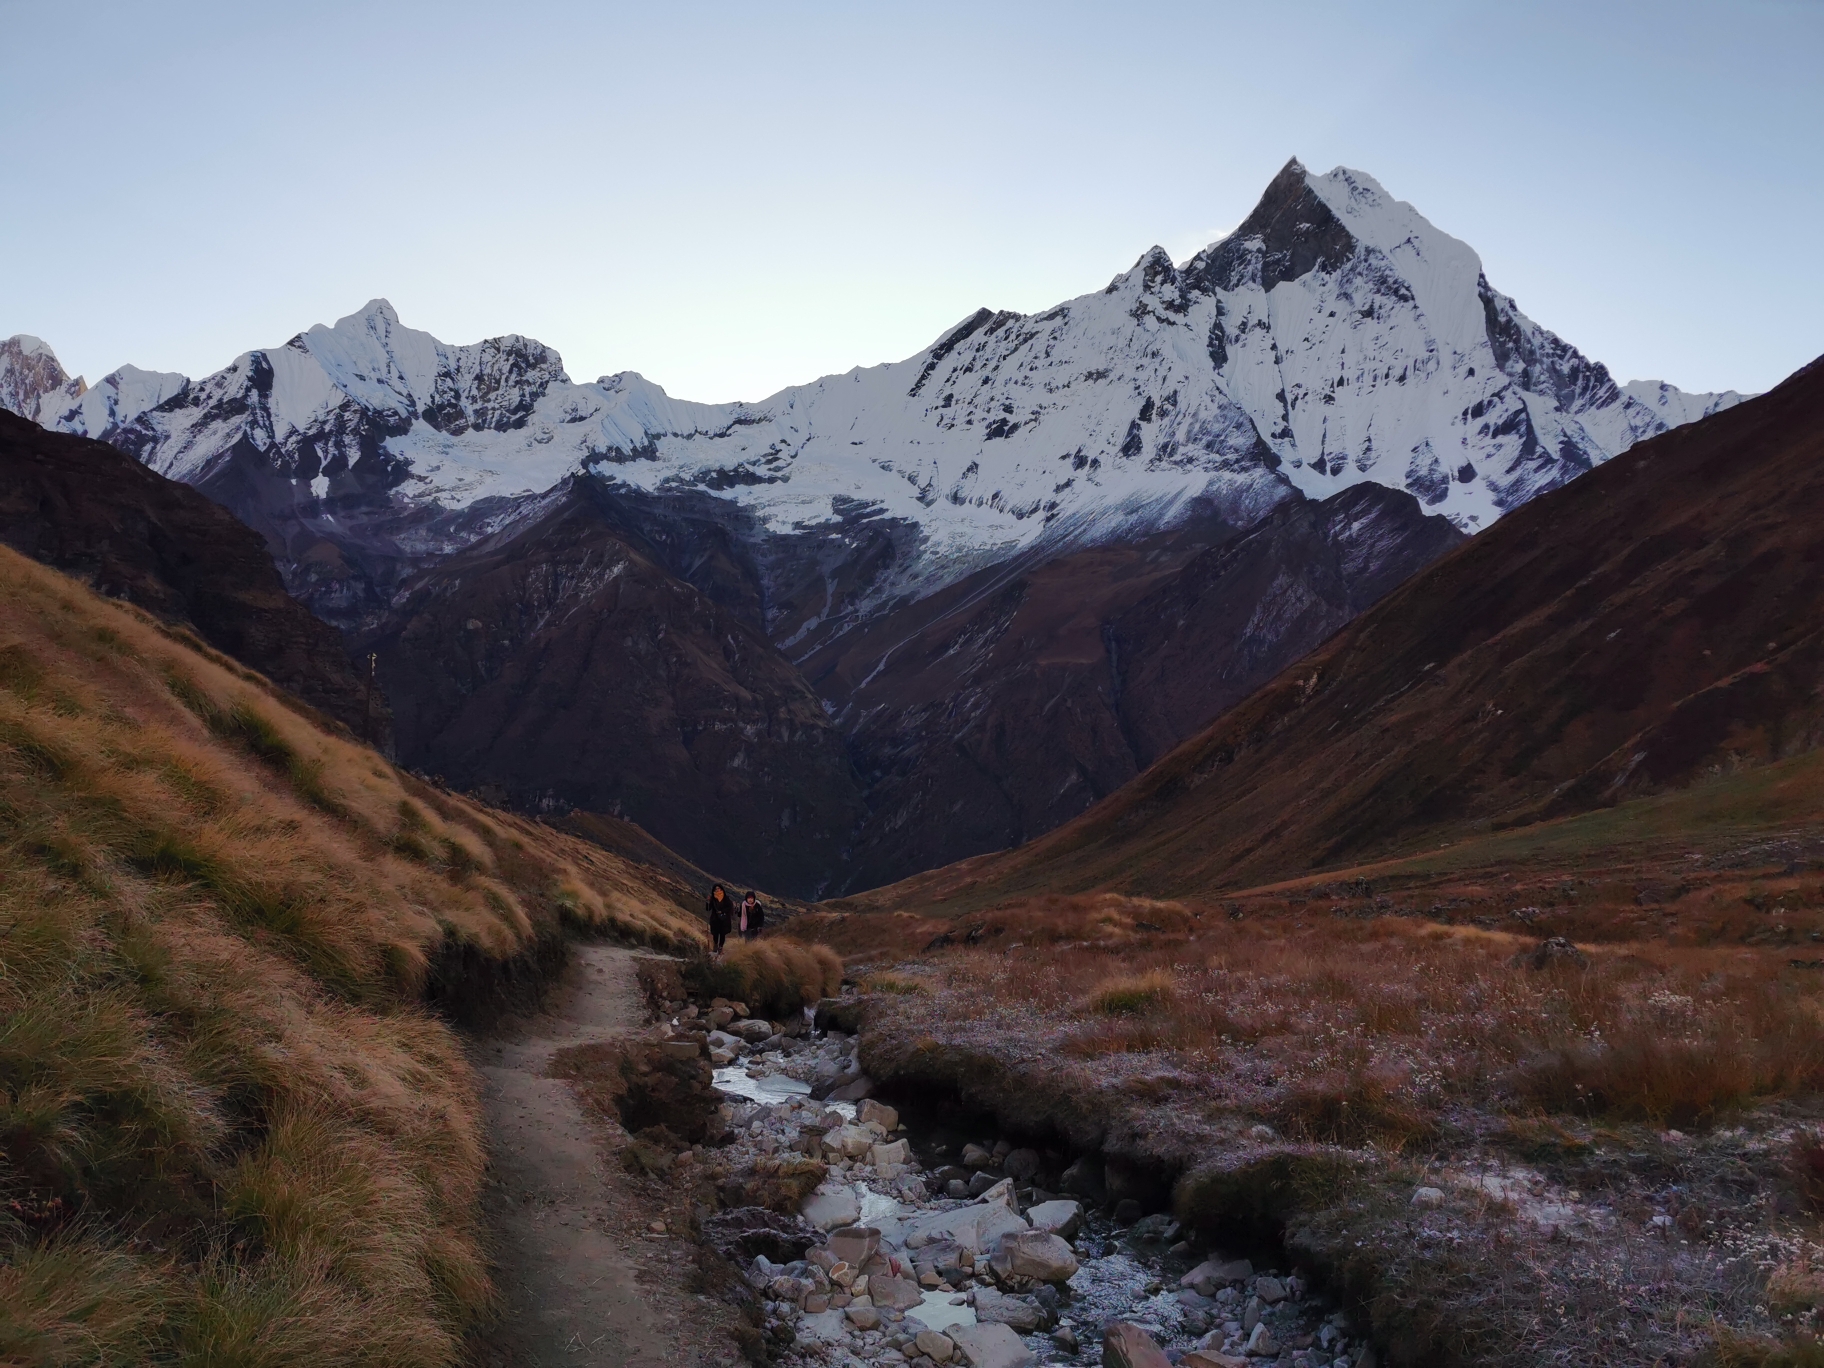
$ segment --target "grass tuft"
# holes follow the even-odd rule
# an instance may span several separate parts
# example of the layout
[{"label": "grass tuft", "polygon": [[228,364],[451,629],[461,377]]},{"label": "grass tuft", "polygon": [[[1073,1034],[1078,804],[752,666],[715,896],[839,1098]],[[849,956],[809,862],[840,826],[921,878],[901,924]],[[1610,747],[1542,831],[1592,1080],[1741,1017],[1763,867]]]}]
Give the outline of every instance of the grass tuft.
[{"label": "grass tuft", "polygon": [[1172,1002],[1174,987],[1171,975],[1163,970],[1143,974],[1119,977],[1100,984],[1089,999],[1090,1010],[1104,1016],[1143,1016],[1162,1011]]}]

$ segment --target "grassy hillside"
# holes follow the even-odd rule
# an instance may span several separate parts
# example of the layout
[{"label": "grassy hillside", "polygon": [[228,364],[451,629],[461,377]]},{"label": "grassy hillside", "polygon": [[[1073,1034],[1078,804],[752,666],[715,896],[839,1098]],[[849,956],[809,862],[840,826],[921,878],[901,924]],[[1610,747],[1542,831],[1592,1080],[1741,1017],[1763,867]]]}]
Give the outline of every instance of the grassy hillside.
[{"label": "grassy hillside", "polygon": [[434,1365],[454,1361],[465,1329],[492,1301],[475,1218],[483,1155],[474,1078],[449,1028],[417,1005],[433,997],[460,1008],[532,974],[567,922],[663,947],[695,941],[685,887],[585,843],[431,790],[313,720],[314,715],[232,661],[39,565],[0,549],[0,1363]]}]

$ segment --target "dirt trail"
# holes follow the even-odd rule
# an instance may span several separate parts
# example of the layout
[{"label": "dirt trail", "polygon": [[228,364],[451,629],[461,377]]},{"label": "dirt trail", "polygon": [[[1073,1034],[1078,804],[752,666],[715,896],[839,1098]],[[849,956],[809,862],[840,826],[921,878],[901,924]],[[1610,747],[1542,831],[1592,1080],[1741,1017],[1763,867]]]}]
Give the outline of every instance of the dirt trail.
[{"label": "dirt trail", "polygon": [[494,1155],[495,1180],[487,1203],[495,1234],[505,1314],[478,1354],[486,1368],[653,1368],[734,1363],[738,1357],[723,1325],[724,1308],[686,1290],[694,1251],[686,1239],[650,1237],[645,1224],[657,1214],[635,1194],[614,1156],[624,1136],[583,1113],[567,1084],[547,1076],[552,1055],[565,1046],[606,1039],[638,1029],[644,1023],[635,952],[604,946],[579,946],[545,1013],[476,1046]]}]

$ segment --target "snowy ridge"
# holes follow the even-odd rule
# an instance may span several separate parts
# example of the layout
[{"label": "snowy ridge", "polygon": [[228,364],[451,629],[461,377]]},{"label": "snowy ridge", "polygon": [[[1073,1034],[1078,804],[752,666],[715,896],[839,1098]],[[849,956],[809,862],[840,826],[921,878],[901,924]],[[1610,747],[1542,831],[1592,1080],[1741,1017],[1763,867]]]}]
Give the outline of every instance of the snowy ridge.
[{"label": "snowy ridge", "polygon": [[44,426],[109,441],[122,426],[181,392],[189,381],[179,373],[148,371],[128,364],[104,377],[98,384],[81,391],[72,399],[65,390],[43,399],[35,419]]},{"label": "snowy ridge", "polygon": [[[1362,480],[1404,489],[1469,531],[1653,434],[1740,401],[1736,393],[1691,395],[1649,381],[1618,388],[1605,369],[1530,320],[1486,281],[1477,254],[1355,170],[1315,176],[1290,161],[1240,228],[1179,266],[1157,247],[1104,288],[1033,316],[979,311],[915,357],[791,387],[759,403],[708,405],[677,400],[633,372],[572,384],[555,351],[517,335],[456,347],[404,326],[384,299],[197,381],[126,368],[93,391],[38,405],[50,425],[106,436],[162,473],[200,484],[230,461],[255,461],[319,513],[345,494],[450,510],[537,494],[582,471],[646,492],[697,491],[742,505],[763,529],[796,536],[859,517],[894,518],[918,529],[920,549],[881,592],[921,592],[1041,540],[1084,544],[1160,527],[1198,507],[1246,524],[1296,491],[1320,500]],[[0,356],[0,385],[46,358],[16,338]]]}]

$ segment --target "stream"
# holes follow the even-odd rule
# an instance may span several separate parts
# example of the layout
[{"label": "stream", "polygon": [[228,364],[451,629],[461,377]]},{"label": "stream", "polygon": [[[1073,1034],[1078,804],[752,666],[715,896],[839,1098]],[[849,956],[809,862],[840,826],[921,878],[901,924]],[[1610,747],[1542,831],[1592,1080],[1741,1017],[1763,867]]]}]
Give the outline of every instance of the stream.
[{"label": "stream", "polygon": [[[1013,1325],[1034,1364],[1101,1364],[1103,1328],[1112,1321],[1126,1322],[1147,1331],[1173,1362],[1202,1349],[1201,1364],[1214,1365],[1224,1353],[1262,1368],[1362,1368],[1373,1363],[1372,1353],[1337,1310],[1290,1269],[1259,1268],[1196,1242],[1164,1212],[1119,1224],[1109,1212],[1083,1200],[1082,1220],[1069,1237],[1079,1266],[1065,1284],[1004,1296],[985,1272],[924,1293],[924,1304],[907,1309],[901,1328],[888,1321],[858,1333],[836,1309],[811,1315],[783,1301],[768,1302],[773,1316],[793,1323],[797,1340],[786,1362],[929,1366],[911,1341],[919,1329],[946,1330],[975,1323],[978,1299],[989,1318]],[[917,1261],[917,1242],[906,1243],[914,1219],[969,1206],[975,1199],[944,1194],[967,1144],[998,1158],[1011,1152],[1013,1138],[998,1137],[982,1121],[920,1114],[909,1107],[891,1137],[908,1141],[908,1164],[834,1158],[821,1193],[852,1194],[858,1225],[880,1230],[883,1249],[909,1265]],[[735,1147],[776,1154],[818,1131],[851,1135],[858,1131],[856,1103],[812,1101],[810,1078],[853,1057],[854,1041],[833,1031],[820,1038],[779,1043],[715,1069],[715,1086],[729,1098],[724,1110],[736,1134]],[[1011,1194],[1016,1213],[1058,1196],[1028,1183]],[[1230,1265],[1220,1287],[1205,1279],[1197,1289],[1183,1284],[1187,1274],[1217,1262]],[[762,1267],[759,1280],[807,1271],[796,1263]],[[975,1170],[998,1181],[1000,1169],[988,1164]]]}]

